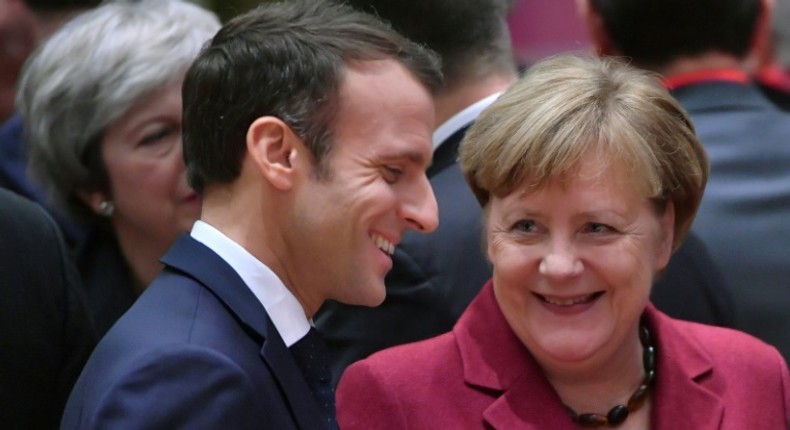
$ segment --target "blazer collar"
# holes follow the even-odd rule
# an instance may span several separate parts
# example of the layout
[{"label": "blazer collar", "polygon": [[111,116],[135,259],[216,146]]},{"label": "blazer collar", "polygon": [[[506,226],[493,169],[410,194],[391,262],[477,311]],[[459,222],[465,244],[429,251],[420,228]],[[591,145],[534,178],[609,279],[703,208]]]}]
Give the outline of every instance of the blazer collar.
[{"label": "blazer collar", "polygon": [[212,250],[185,233],[180,236],[161,261],[171,269],[197,281],[214,294],[247,329],[248,333],[261,345],[260,354],[265,364],[269,367],[292,411],[299,428],[307,430],[320,428],[324,425],[318,412],[318,406],[297,364],[261,304],[235,271]]},{"label": "blazer collar", "polygon": [[527,430],[551,429],[562,430],[574,430],[576,426],[569,420],[558,396],[544,376],[542,371],[512,330],[504,318],[495,299],[491,281],[489,281],[461,318],[454,329],[463,364],[465,382],[482,390],[502,393],[483,413],[484,420],[494,429],[506,429],[519,428]]},{"label": "blazer collar", "polygon": [[[489,281],[461,318],[454,329],[462,360],[465,380],[469,385],[485,391],[492,391],[502,393],[483,413],[484,420],[494,429],[521,428],[531,430],[545,429],[574,430],[576,426],[569,420],[560,399],[544,375],[542,370],[510,328],[500,310],[493,293],[492,282]],[[719,396],[709,389],[717,383],[709,355],[695,343],[687,333],[678,328],[676,322],[649,305],[645,312],[657,351],[657,378],[653,393],[652,422],[655,430],[686,429],[718,429],[724,412]]]},{"label": "blazer collar", "polygon": [[682,429],[716,429],[720,427],[724,412],[723,402],[717,392],[723,392],[722,381],[716,374],[711,357],[681,325],[690,324],[674,320],[659,311],[652,305],[648,305],[645,316],[656,346],[656,380],[653,392],[653,403],[652,420],[657,430]]}]

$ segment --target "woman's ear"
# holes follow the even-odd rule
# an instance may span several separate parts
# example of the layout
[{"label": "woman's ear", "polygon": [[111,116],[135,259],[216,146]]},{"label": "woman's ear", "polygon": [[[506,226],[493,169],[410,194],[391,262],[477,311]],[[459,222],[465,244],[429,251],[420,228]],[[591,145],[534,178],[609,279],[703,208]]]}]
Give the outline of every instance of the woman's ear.
[{"label": "woman's ear", "polygon": [[247,149],[249,154],[262,176],[276,189],[287,190],[294,186],[294,164],[298,155],[298,138],[285,123],[276,117],[264,116],[255,120],[248,129],[247,137]]},{"label": "woman's ear", "polygon": [[107,211],[107,203],[112,204],[111,198],[109,196],[106,192],[97,190],[79,189],[74,192],[80,200],[91,209],[91,211],[97,215],[108,216]]}]

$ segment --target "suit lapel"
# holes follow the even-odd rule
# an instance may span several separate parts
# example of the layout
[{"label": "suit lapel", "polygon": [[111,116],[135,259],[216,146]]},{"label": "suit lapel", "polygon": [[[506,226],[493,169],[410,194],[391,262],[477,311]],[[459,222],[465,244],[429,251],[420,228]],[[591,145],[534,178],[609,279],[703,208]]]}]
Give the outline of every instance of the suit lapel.
[{"label": "suit lapel", "polygon": [[574,426],[558,397],[529,353],[507,324],[494,298],[491,281],[489,281],[478,296],[470,305],[454,329],[464,369],[464,378],[467,384],[485,391],[492,391],[502,393],[483,413],[484,421],[494,429],[533,429],[574,430]]},{"label": "suit lapel", "polygon": [[319,408],[309,389],[306,381],[296,363],[291,353],[278,334],[269,338],[265,341],[261,350],[261,355],[279,384],[290,406],[299,428],[306,430],[319,429],[325,427],[318,412]]},{"label": "suit lapel", "polygon": [[264,362],[270,370],[292,411],[299,428],[306,430],[323,428],[317,405],[298,366],[261,304],[239,276],[230,266],[208,247],[187,235],[181,235],[161,261],[166,265],[199,282],[214,294],[235,316],[257,342],[262,344],[260,354]]},{"label": "suit lapel", "polygon": [[434,153],[431,166],[427,169],[426,174],[429,178],[431,178],[446,168],[456,163],[458,155],[458,147],[471,123],[458,130],[443,142],[439,146]]},{"label": "suit lapel", "polygon": [[526,371],[523,376],[501,396],[484,411],[483,418],[492,428],[504,430],[516,428],[528,430],[540,430],[544,429],[561,430],[575,430],[576,428],[565,410],[561,405],[560,399],[538,369]]},{"label": "suit lapel", "polygon": [[655,338],[657,354],[656,384],[653,393],[653,404],[652,419],[656,430],[699,429],[720,429],[724,411],[722,399],[710,388],[716,383],[715,372],[709,355],[672,322],[666,315],[661,314],[651,304],[646,311],[648,323]]}]

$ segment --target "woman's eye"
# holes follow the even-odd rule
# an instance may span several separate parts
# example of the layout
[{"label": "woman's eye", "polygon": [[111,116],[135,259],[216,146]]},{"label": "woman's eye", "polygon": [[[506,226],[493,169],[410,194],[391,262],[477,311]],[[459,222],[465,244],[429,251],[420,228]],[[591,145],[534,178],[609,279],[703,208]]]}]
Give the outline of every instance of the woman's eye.
[{"label": "woman's eye", "polygon": [[514,224],[513,228],[518,231],[525,232],[535,232],[537,228],[536,222],[532,220],[520,220]]},{"label": "woman's eye", "polygon": [[391,166],[384,166],[383,170],[385,171],[383,176],[386,182],[391,184],[396,182],[403,172],[401,169]]},{"label": "woman's eye", "polygon": [[601,223],[590,223],[586,225],[586,230],[587,232],[600,234],[601,233],[609,233],[614,231],[611,227]]},{"label": "woman's eye", "polygon": [[163,140],[173,134],[177,130],[173,127],[163,127],[150,133],[146,134],[140,142],[140,146],[145,146],[155,144]]}]

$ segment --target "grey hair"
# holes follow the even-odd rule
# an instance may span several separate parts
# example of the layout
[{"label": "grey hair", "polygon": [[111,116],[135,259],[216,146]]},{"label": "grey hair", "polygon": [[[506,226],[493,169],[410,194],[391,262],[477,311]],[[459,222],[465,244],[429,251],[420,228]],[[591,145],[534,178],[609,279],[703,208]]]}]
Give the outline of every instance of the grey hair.
[{"label": "grey hair", "polygon": [[99,187],[106,178],[98,146],[106,127],[133,107],[137,101],[172,82],[180,80],[206,41],[212,37],[221,25],[216,15],[196,5],[179,0],[141,0],[108,2],[75,18],[60,29],[28,59],[20,81],[16,103],[24,124],[26,142],[29,146],[29,167],[31,175],[44,187],[53,203],[64,208],[74,217],[86,216],[86,207],[76,198],[75,191],[82,187]]}]

